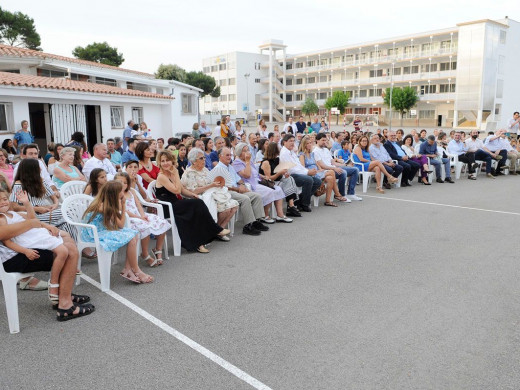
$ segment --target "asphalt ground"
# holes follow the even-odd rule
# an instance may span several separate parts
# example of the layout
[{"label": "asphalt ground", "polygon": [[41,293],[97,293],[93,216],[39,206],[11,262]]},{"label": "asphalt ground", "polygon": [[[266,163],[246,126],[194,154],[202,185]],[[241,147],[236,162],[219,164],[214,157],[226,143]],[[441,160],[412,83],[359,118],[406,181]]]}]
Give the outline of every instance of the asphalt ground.
[{"label": "asphalt ground", "polygon": [[[2,291],[0,295],[0,389],[249,389],[260,388],[283,389],[518,389],[520,381],[520,296],[518,250],[518,199],[520,177],[508,176],[490,180],[481,175],[476,182],[463,178],[454,184],[417,185],[410,188],[393,189],[380,196],[372,185],[363,201],[332,208],[322,206],[291,224],[277,224],[259,237],[243,236],[239,223],[231,243],[213,242],[210,255],[185,252],[156,269],[145,269],[157,279],[151,285],[133,285],[118,276],[120,265],[112,266],[111,295],[104,293],[85,280],[74,291],[90,295],[97,309],[91,316],[58,324],[43,292],[19,291],[21,333],[9,335]],[[96,262],[84,260],[83,273],[99,281]],[[146,311],[143,317],[131,309]],[[190,346],[184,335],[197,343]]]}]

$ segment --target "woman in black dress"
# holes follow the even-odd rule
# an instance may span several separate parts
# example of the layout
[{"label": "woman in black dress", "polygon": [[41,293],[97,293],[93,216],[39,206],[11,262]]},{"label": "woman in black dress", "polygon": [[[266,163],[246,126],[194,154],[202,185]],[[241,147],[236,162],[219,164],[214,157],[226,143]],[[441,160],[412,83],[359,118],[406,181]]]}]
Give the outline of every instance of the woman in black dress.
[{"label": "woman in black dress", "polygon": [[[158,175],[156,183],[156,196],[158,200],[165,201],[172,204],[174,211],[174,217],[181,240],[181,244],[187,251],[192,251],[196,250],[201,253],[209,253],[209,250],[203,246],[210,242],[217,236],[224,236],[230,233],[229,229],[224,229],[215,222],[205,204],[196,194],[184,188],[181,183],[177,166],[177,158],[169,151],[165,150],[160,152],[157,157],[161,171]],[[168,209],[164,208],[165,216],[169,217]],[[189,197],[193,199],[183,199],[180,194]]]}]

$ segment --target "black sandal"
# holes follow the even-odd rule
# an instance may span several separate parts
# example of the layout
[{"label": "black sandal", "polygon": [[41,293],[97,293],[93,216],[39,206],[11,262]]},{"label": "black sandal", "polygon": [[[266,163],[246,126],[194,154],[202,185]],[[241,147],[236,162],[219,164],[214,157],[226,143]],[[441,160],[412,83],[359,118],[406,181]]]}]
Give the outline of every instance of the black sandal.
[{"label": "black sandal", "polygon": [[[74,304],[82,305],[83,304],[90,302],[90,297],[85,295],[81,295],[71,294],[71,299]],[[52,307],[54,310],[58,309],[58,303],[54,303]]]},{"label": "black sandal", "polygon": [[[67,309],[57,309],[57,320],[61,322],[88,315],[92,313],[96,308],[91,304],[86,304],[84,305],[80,305],[78,306],[74,305]],[[78,313],[74,314],[75,308],[79,308]]]}]

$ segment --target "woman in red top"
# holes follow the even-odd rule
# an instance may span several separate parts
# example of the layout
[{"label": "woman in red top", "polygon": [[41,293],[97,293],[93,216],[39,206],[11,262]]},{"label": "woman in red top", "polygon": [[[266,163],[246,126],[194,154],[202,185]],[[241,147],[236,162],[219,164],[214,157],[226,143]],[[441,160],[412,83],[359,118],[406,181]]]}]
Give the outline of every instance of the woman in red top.
[{"label": "woman in red top", "polygon": [[143,181],[143,185],[145,189],[148,187],[149,183],[157,179],[157,177],[160,171],[159,167],[152,163],[151,159],[154,153],[150,148],[149,142],[139,142],[135,150],[135,154],[139,160],[139,169],[138,174],[142,177]]}]

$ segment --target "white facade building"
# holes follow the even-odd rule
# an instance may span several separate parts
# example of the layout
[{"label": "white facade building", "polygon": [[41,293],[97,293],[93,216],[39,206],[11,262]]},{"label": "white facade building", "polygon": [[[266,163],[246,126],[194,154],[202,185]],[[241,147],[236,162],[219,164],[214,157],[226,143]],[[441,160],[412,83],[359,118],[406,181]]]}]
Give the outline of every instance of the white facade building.
[{"label": "white facade building", "polygon": [[90,149],[96,142],[106,142],[107,138],[121,137],[128,120],[132,119],[137,123],[142,121],[146,122],[154,138],[162,137],[166,139],[179,132],[191,132],[193,123],[198,122],[200,89],[179,82],[155,79],[154,75],[86,61],[54,55],[37,51],[0,45],[0,142],[6,138],[12,138],[15,131],[20,128],[21,120],[28,120],[31,132],[42,150],[46,151],[46,144],[52,141],[61,143],[68,142],[72,133],[78,131],[84,132]]},{"label": "white facade building", "polygon": [[[501,20],[482,20],[459,24],[455,27],[377,41],[297,54],[286,54],[285,47],[281,41],[269,41],[259,47],[261,53],[267,50],[270,55],[238,52],[203,60],[204,72],[213,76],[219,82],[225,78],[237,80],[233,91],[246,90],[242,86],[246,81],[243,75],[255,73],[255,80],[253,93],[256,98],[250,101],[249,113],[261,114],[268,120],[283,121],[286,115],[298,116],[306,98],[312,97],[320,107],[320,115],[325,114],[324,103],[336,90],[348,92],[350,96],[347,117],[351,119],[357,114],[385,125],[390,123],[390,111],[383,103],[382,93],[386,88],[410,86],[416,89],[420,99],[416,107],[404,117],[403,126],[479,128],[486,131],[504,127],[513,112],[520,109],[517,96],[520,85],[516,70],[520,60],[520,23],[506,18]],[[236,104],[222,105],[228,91],[223,89],[220,99],[204,99],[204,112],[216,112],[246,116],[242,106],[245,97],[236,91]],[[216,65],[216,58],[230,59],[232,66],[224,72]],[[400,124],[399,114],[392,112],[393,126]]]}]

